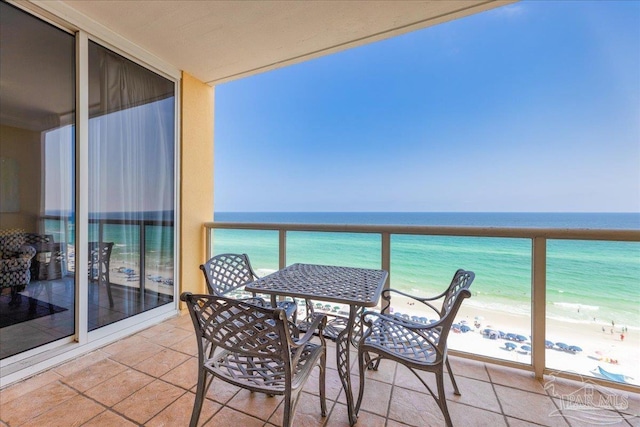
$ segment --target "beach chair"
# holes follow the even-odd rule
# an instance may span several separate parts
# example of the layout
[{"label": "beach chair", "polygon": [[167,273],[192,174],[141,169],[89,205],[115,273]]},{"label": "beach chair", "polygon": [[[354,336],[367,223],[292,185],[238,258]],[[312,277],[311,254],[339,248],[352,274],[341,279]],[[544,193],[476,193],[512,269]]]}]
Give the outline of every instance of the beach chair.
[{"label": "beach chair", "polygon": [[[469,288],[475,276],[473,272],[462,270],[457,270],[447,290],[441,294],[430,298],[421,298],[391,289],[383,290],[382,297],[386,304],[382,312],[389,307],[392,293],[396,293],[421,303],[438,313],[438,320],[427,325],[373,311],[365,311],[362,315],[364,326],[364,333],[358,345],[358,354],[360,377],[359,393],[356,405],[356,414],[358,413],[363,398],[365,383],[365,369],[377,370],[382,359],[389,359],[395,361],[411,370],[427,389],[442,411],[447,426],[452,426],[444,392],[444,366],[446,366],[456,395],[460,395],[447,355],[447,338],[454,319],[463,300],[471,296]],[[427,371],[435,374],[437,386],[437,397],[421,376],[415,371]],[[441,309],[437,309],[430,303],[443,298]]]},{"label": "beach chair", "polygon": [[[195,400],[189,427],[196,427],[207,391],[215,378],[251,391],[284,396],[284,410],[282,426],[287,427],[291,426],[300,393],[314,368],[319,367],[319,394],[322,417],[326,416],[325,378],[326,368],[326,342],[322,333],[326,320],[324,315],[316,314],[309,330],[300,340],[295,338],[283,309],[260,307],[238,300],[210,295],[196,295],[186,292],[179,297],[188,307],[196,333],[198,348],[198,377]],[[320,344],[311,343],[314,333],[318,335]]]},{"label": "beach chair", "polygon": [[[205,263],[200,266],[205,278],[208,290],[211,295],[226,297],[231,297],[237,292],[244,292],[244,285],[257,279],[257,275],[251,266],[248,255],[242,254],[225,253],[214,256]],[[295,301],[286,300],[277,302],[277,306],[285,311],[288,317],[295,323],[297,315],[297,305]],[[258,296],[254,295],[247,298],[238,297],[237,298],[249,303],[264,307],[270,307],[271,303]]]}]

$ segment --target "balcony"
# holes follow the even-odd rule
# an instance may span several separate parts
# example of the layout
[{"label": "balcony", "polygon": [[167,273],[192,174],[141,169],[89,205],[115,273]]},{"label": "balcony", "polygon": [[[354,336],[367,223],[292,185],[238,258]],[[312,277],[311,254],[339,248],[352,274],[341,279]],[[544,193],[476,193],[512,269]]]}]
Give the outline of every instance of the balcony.
[{"label": "balcony", "polygon": [[[188,314],[171,319],[2,390],[0,402],[0,418],[2,425],[15,426],[29,425],[92,426],[116,425],[187,426],[195,394],[197,351],[193,328]],[[501,426],[528,425],[556,426],[598,424],[621,426],[637,425],[640,408],[640,394],[601,387],[589,381],[577,381],[546,376],[538,381],[531,372],[452,356],[452,364],[462,395],[454,396],[449,383],[447,387],[450,411],[455,425]],[[371,372],[358,424],[364,426],[442,426],[440,413],[432,399],[408,370],[393,363],[383,363],[378,372]],[[280,424],[282,409],[281,398],[250,393],[214,380],[201,416],[201,425],[221,427],[230,426],[276,426]],[[294,422],[298,426],[348,426],[344,395],[335,368],[334,345],[329,341],[327,380],[328,418],[320,417],[316,383],[311,379],[303,392]],[[357,364],[351,370],[357,376]]]}]

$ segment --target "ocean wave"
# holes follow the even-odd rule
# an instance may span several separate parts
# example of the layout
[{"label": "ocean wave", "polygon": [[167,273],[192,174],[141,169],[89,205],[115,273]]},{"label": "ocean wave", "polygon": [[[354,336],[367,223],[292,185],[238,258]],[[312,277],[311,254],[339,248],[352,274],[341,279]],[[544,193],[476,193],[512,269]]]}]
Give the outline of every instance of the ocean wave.
[{"label": "ocean wave", "polygon": [[554,302],[553,305],[559,307],[573,310],[584,310],[595,311],[599,310],[600,306],[595,306],[576,303],[556,302]]}]

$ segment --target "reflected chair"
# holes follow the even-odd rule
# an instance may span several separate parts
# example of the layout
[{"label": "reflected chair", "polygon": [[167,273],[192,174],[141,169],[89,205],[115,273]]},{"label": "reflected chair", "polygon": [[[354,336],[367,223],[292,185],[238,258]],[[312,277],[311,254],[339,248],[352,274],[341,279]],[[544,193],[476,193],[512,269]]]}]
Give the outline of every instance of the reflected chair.
[{"label": "reflected chair", "polygon": [[[237,254],[227,253],[214,256],[205,263],[199,266],[204,274],[208,290],[211,295],[226,297],[230,297],[236,294],[241,295],[244,291],[244,286],[258,278],[251,265],[247,254]],[[295,323],[297,312],[297,306],[296,301],[278,301],[277,306],[285,311],[288,317]],[[272,305],[264,299],[254,294],[247,298],[238,298],[263,307],[269,307]]]},{"label": "reflected chair", "polygon": [[[377,370],[381,359],[389,359],[405,366],[418,378],[436,401],[443,414],[447,426],[452,426],[444,392],[444,366],[446,366],[456,395],[460,395],[447,355],[447,337],[458,310],[463,300],[471,296],[469,288],[475,276],[473,272],[459,269],[455,274],[447,290],[441,294],[430,298],[421,298],[391,289],[385,290],[382,295],[385,302],[382,313],[367,311],[363,313],[364,334],[358,345],[358,353],[360,377],[360,387],[355,413],[359,411],[363,396],[366,368]],[[435,323],[425,324],[386,314],[390,304],[392,292],[412,299],[435,311],[439,317]],[[433,372],[436,376],[437,396],[419,375],[417,371]],[[430,303],[443,298],[442,306],[439,310]]]},{"label": "reflected chair", "polygon": [[[204,399],[215,377],[226,382],[253,392],[284,396],[284,409],[283,426],[291,427],[300,392],[315,366],[320,368],[319,387],[321,414],[326,417],[325,379],[326,363],[326,342],[321,333],[327,319],[321,315],[314,317],[313,326],[300,340],[295,338],[284,310],[280,308],[265,308],[242,301],[213,295],[197,295],[186,292],[179,297],[188,307],[195,329],[198,346],[198,382],[190,426],[197,426]],[[314,332],[318,332],[320,343],[316,344],[311,342]]]},{"label": "reflected chair", "polygon": [[21,296],[19,293],[30,283],[31,277],[30,270],[32,259],[35,255],[35,249],[25,243],[25,234],[23,230],[17,229],[8,229],[4,230],[0,230],[0,290],[9,287],[11,294],[10,306],[19,305],[21,301]]},{"label": "reflected chair", "polygon": [[88,251],[89,255],[88,264],[88,277],[90,283],[97,283],[98,286],[105,284],[109,300],[110,307],[113,308],[114,304],[111,287],[110,278],[110,259],[114,242],[89,242],[89,246]]}]

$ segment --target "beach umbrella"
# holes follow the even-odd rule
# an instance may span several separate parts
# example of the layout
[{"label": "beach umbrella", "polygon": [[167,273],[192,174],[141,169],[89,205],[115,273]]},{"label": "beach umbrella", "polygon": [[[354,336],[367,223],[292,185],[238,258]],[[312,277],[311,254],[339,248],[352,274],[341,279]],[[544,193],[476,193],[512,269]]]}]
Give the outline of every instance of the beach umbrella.
[{"label": "beach umbrella", "polygon": [[411,320],[415,322],[419,322],[419,317],[415,315],[413,315],[412,317],[411,315]]},{"label": "beach umbrella", "polygon": [[422,323],[426,324],[428,321],[429,320],[425,317],[421,317],[420,316],[419,321]]},{"label": "beach umbrella", "polygon": [[502,331],[498,331],[499,335],[500,338],[503,339],[505,338],[506,334]]},{"label": "beach umbrella", "polygon": [[494,340],[500,338],[499,332],[494,330],[491,330],[489,333],[489,338]]},{"label": "beach umbrella", "polygon": [[471,328],[467,325],[462,325],[460,328],[461,332],[465,333],[471,331]]},{"label": "beach umbrella", "polygon": [[508,342],[505,343],[505,348],[510,351],[511,351],[517,348],[517,347],[514,343]]},{"label": "beach umbrella", "polygon": [[528,345],[522,345],[521,348],[523,350],[526,352],[531,352],[531,347]]},{"label": "beach umbrella", "polygon": [[568,350],[575,353],[580,352],[583,350],[580,347],[576,346],[570,346],[569,345]]},{"label": "beach umbrella", "polygon": [[568,350],[568,345],[562,342],[558,342],[554,345],[560,349],[565,351]]},{"label": "beach umbrella", "polygon": [[516,340],[520,342],[523,342],[527,340],[527,338],[525,336],[521,335],[516,335]]},{"label": "beach umbrella", "polygon": [[554,344],[554,343],[548,340],[545,341],[545,346],[548,350],[549,349],[553,348]]},{"label": "beach umbrella", "polygon": [[509,340],[516,341],[516,334],[511,333],[507,333],[505,336],[505,338]]}]

